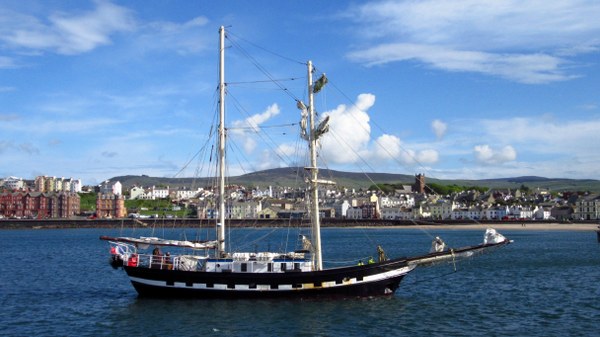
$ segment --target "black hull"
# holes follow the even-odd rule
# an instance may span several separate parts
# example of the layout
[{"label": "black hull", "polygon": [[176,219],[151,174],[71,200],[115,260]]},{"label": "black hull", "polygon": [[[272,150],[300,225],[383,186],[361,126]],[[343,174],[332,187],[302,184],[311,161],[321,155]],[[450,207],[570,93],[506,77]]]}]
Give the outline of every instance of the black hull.
[{"label": "black hull", "polygon": [[118,269],[118,268],[123,266],[124,265],[124,261],[117,255],[112,255],[109,259],[109,263],[114,269]]},{"label": "black hull", "polygon": [[297,298],[304,299],[323,297],[328,298],[340,298],[384,296],[393,294],[398,288],[403,277],[415,267],[410,266],[402,259],[366,265],[332,269],[314,272],[254,273],[233,273],[195,272],[153,269],[133,267],[124,267],[140,297],[192,298],[213,299]]},{"label": "black hull", "polygon": [[274,291],[252,291],[236,290],[232,291],[172,288],[152,286],[132,281],[134,287],[140,297],[164,298],[195,299],[272,299],[277,298],[300,299],[331,298],[351,298],[388,296],[393,294],[398,287],[405,274],[393,279],[375,283],[354,285],[348,285],[337,288],[329,288],[298,290]]},{"label": "black hull", "polygon": [[293,271],[266,273],[188,271],[123,266],[140,297],[219,299],[294,298],[302,299],[317,298],[342,298],[384,296],[393,294],[398,288],[403,278],[418,265],[428,265],[446,261],[467,258],[491,249],[506,245],[511,242],[507,240],[502,242],[465,247],[408,258],[403,258],[365,265],[329,269],[313,272]]}]

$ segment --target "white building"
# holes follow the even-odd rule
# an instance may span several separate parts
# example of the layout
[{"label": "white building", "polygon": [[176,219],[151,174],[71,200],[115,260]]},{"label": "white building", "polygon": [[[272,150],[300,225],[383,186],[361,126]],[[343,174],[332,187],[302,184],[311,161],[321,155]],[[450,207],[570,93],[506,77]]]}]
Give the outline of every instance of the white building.
[{"label": "white building", "polygon": [[149,200],[164,199],[169,197],[169,191],[168,186],[166,189],[162,188],[157,188],[154,186],[150,187],[152,188],[144,189],[140,187],[135,187],[130,190],[130,199]]},{"label": "white building", "polygon": [[383,207],[412,207],[415,205],[415,201],[414,197],[410,194],[401,194],[391,197],[385,196],[380,198],[380,205],[383,209]]},{"label": "white building", "polygon": [[517,219],[533,219],[533,216],[534,210],[529,207],[517,206],[513,207],[512,206],[509,210],[508,216]]},{"label": "white building", "polygon": [[550,210],[540,206],[535,208],[533,214],[534,219],[539,220],[548,220],[550,217]]},{"label": "white building", "polygon": [[151,199],[153,200],[158,199],[164,199],[169,197],[169,189],[168,185],[166,188],[157,188],[154,186],[152,186],[152,188],[150,190]]},{"label": "white building", "polygon": [[13,176],[10,176],[4,180],[4,187],[11,190],[16,190],[23,189],[27,186],[26,185],[22,178],[18,178]]},{"label": "white building", "polygon": [[596,194],[592,194],[578,199],[576,203],[574,209],[573,218],[579,220],[595,220],[600,219],[600,196]]},{"label": "white building", "polygon": [[499,206],[494,206],[486,209],[482,210],[482,218],[492,220],[499,220],[505,217],[509,212],[507,205],[503,207]]},{"label": "white building", "polygon": [[113,182],[111,182],[107,180],[101,184],[100,185],[100,193],[105,194],[122,195],[122,185],[119,181]]},{"label": "white building", "polygon": [[415,219],[430,218],[431,216],[431,211],[428,205],[423,206],[425,205],[422,203],[418,205],[413,206],[411,210],[411,219]]},{"label": "white building", "polygon": [[239,219],[254,219],[258,218],[258,214],[262,211],[262,204],[259,200],[258,202],[253,201],[245,202],[234,201],[226,204],[226,210],[228,218]]},{"label": "white building", "polygon": [[386,196],[382,196],[380,199],[380,204],[382,208],[387,208],[396,207],[400,204],[399,203],[397,199]]},{"label": "white building", "polygon": [[381,209],[381,218],[384,219],[392,219],[390,220],[397,219],[403,219],[404,213],[403,208],[399,207],[387,207]]},{"label": "white building", "polygon": [[203,188],[198,188],[195,190],[191,190],[187,189],[183,190],[177,190],[175,194],[175,198],[178,200],[184,200],[191,199],[195,197],[200,194],[203,190]]},{"label": "white building", "polygon": [[131,200],[140,199],[144,199],[143,197],[145,193],[145,190],[141,187],[137,186],[133,186],[129,191],[129,199]]},{"label": "white building", "polygon": [[346,216],[347,219],[362,219],[363,215],[363,212],[361,208],[359,207],[351,207],[347,209]]},{"label": "white building", "polygon": [[476,220],[482,219],[483,215],[483,214],[482,210],[478,207],[462,207],[464,208],[459,208],[455,209],[452,213],[452,219],[455,220],[467,219]]},{"label": "white building", "polygon": [[348,200],[344,200],[340,202],[335,202],[332,206],[335,212],[336,216],[337,217],[346,218],[348,209],[351,207],[349,202]]},{"label": "white building", "polygon": [[71,177],[70,191],[74,193],[78,193],[82,192],[82,187],[83,185],[81,179],[72,179]]},{"label": "white building", "polygon": [[432,218],[440,220],[449,219],[452,217],[452,212],[457,206],[454,201],[439,200],[439,201],[429,204],[429,208]]},{"label": "white building", "polygon": [[54,180],[54,185],[53,190],[58,192],[63,191],[64,179],[65,181],[64,177],[62,177]]},{"label": "white building", "polygon": [[70,192],[71,190],[71,186],[72,180],[70,179],[64,179],[63,177],[62,182],[61,190],[63,191]]},{"label": "white building", "polygon": [[273,191],[272,186],[270,186],[267,188],[263,190],[261,190],[259,186],[256,186],[251,192],[253,198],[267,197],[272,198],[273,196]]}]

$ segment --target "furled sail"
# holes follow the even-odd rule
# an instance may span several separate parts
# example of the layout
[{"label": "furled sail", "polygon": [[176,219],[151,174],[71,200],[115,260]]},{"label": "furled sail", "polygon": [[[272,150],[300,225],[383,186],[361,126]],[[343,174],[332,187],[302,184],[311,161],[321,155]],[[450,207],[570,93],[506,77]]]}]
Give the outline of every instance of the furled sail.
[{"label": "furled sail", "polygon": [[445,250],[446,246],[445,242],[438,236],[436,236],[432,242],[430,253],[441,252]]},{"label": "furled sail", "polygon": [[329,123],[328,125],[329,120],[329,116],[326,116],[324,120],[320,122],[318,126],[315,130],[314,135],[315,139],[317,139],[323,134],[329,131]]},{"label": "furled sail", "polygon": [[320,78],[314,83],[313,89],[313,93],[318,93],[325,85],[328,81],[328,80],[325,74],[322,74]]},{"label": "furled sail", "polygon": [[488,228],[485,233],[484,236],[484,244],[493,244],[503,242],[507,240],[502,234],[498,233],[495,229],[491,228]]},{"label": "furled sail", "polygon": [[113,237],[101,236],[100,239],[108,241],[121,242],[135,244],[141,247],[146,247],[150,245],[159,246],[169,246],[186,248],[197,249],[212,249],[216,247],[217,243],[216,241],[205,241],[201,242],[193,241],[171,240],[163,239],[155,237],[142,237],[138,238],[128,237]]},{"label": "furled sail", "polygon": [[311,242],[306,236],[302,235],[301,236],[303,250],[310,251],[312,250],[312,244]]},{"label": "furled sail", "polygon": [[308,141],[309,139],[309,135],[307,130],[308,120],[308,109],[305,104],[301,101],[297,99],[297,106],[299,110],[301,110],[300,130],[300,134],[301,138]]}]

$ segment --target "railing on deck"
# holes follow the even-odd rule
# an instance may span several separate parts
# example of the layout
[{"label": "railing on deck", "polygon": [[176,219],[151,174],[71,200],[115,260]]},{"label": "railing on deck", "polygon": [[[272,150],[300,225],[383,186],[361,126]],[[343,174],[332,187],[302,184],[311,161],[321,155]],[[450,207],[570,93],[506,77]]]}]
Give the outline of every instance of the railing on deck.
[{"label": "railing on deck", "polygon": [[143,254],[132,254],[127,259],[123,259],[123,264],[132,267],[168,270],[198,271],[203,270],[204,266],[205,257],[188,255],[174,256],[161,255]]}]

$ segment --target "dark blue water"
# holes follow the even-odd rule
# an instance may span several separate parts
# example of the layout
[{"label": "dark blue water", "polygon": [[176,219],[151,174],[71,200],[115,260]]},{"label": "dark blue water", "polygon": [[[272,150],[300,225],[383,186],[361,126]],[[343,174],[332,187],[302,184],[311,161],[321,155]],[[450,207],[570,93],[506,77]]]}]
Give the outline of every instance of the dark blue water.
[{"label": "dark blue water", "polygon": [[[516,241],[510,246],[460,263],[417,269],[407,276],[394,296],[385,298],[332,301],[200,301],[139,299],[123,271],[112,269],[107,262],[107,243],[97,239],[101,235],[119,235],[117,230],[64,229],[0,231],[0,336],[197,336],[201,335],[226,336],[461,336],[469,335],[530,336],[597,335],[600,316],[600,247],[593,232],[516,231],[503,233]],[[326,229],[323,234],[324,250],[329,264],[374,255],[376,245],[380,243],[391,257],[427,252],[431,240],[423,231],[408,229]],[[453,247],[481,242],[484,231],[438,230],[429,234],[440,235]],[[245,229],[237,234],[252,236]],[[288,236],[280,230],[273,235]],[[261,235],[271,230],[262,230]]]}]

